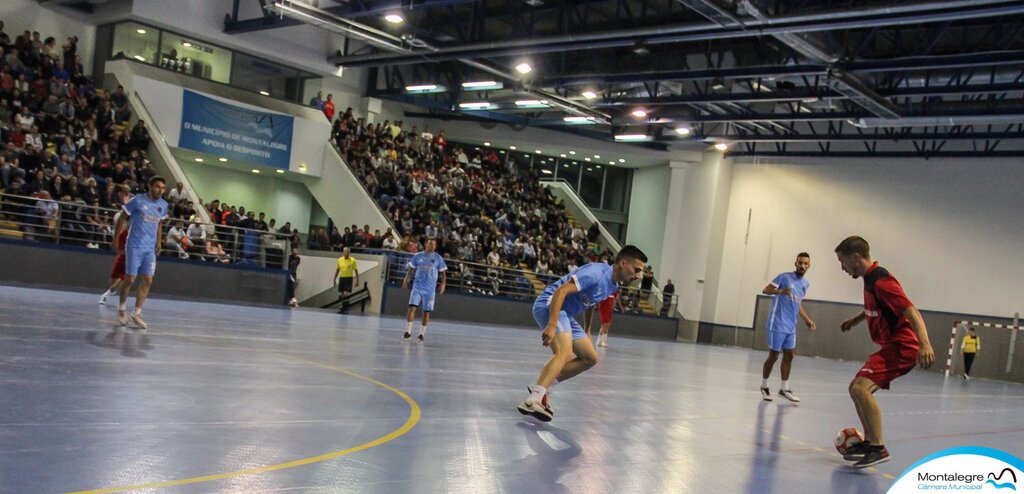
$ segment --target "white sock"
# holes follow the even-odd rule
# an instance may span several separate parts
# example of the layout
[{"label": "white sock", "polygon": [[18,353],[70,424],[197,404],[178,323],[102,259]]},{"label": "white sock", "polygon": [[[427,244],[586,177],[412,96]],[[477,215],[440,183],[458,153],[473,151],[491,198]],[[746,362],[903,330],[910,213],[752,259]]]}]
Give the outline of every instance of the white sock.
[{"label": "white sock", "polygon": [[139,316],[141,315],[142,309],[138,307],[137,306],[134,310],[134,315]]},{"label": "white sock", "polygon": [[110,290],[106,291],[101,295],[101,298],[107,298],[110,294]]},{"label": "white sock", "polygon": [[782,382],[781,380],[781,390],[789,390],[789,384],[787,380],[783,380]]},{"label": "white sock", "polygon": [[555,387],[555,385],[559,383],[559,380],[558,379],[554,379],[548,387],[547,389],[549,393],[554,387]]},{"label": "white sock", "polygon": [[407,322],[407,328],[406,333],[411,334],[412,330],[413,322]]},{"label": "white sock", "polygon": [[530,387],[531,394],[527,400],[533,402],[538,403],[542,400],[547,391],[545,387],[536,384]]},{"label": "white sock", "polygon": [[426,334],[425,333],[427,329],[427,325],[421,325],[420,333],[418,333],[422,336]]},{"label": "white sock", "polygon": [[763,378],[761,387],[764,388],[768,388],[769,386],[769,381],[768,379],[764,379]]},{"label": "white sock", "polygon": [[119,311],[126,311],[126,305],[122,303],[123,304],[119,304]]}]

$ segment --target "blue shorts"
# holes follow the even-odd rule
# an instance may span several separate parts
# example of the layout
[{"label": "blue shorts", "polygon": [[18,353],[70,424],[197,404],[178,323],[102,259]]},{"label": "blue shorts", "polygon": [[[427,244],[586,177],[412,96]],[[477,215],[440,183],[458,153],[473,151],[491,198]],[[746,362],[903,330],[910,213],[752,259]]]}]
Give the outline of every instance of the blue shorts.
[{"label": "blue shorts", "polygon": [[156,257],[155,248],[135,248],[127,247],[125,250],[125,260],[126,258],[125,271],[126,275],[131,277],[140,276],[153,276],[155,272]]},{"label": "blue shorts", "polygon": [[422,290],[413,289],[410,294],[409,303],[410,306],[417,306],[426,312],[431,312],[434,306],[435,294],[433,291],[429,292]]},{"label": "blue shorts", "polygon": [[767,334],[767,343],[769,348],[774,351],[779,352],[783,350],[790,350],[795,348],[796,344],[796,333],[785,333],[770,331]]},{"label": "blue shorts", "polygon": [[[560,311],[559,316],[558,325],[556,331],[558,333],[564,333],[571,332],[573,341],[579,340],[587,337],[584,328],[573,318],[569,317],[565,311]],[[540,329],[546,328],[550,317],[549,306],[546,304],[542,305],[533,305],[533,316]]]}]

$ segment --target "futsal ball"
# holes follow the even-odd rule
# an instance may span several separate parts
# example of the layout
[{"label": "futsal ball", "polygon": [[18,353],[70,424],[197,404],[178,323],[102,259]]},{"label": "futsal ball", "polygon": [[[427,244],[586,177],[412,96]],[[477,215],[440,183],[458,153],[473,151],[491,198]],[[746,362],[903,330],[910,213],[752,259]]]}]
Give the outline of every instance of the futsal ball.
[{"label": "futsal ball", "polygon": [[864,441],[864,436],[855,427],[850,427],[839,430],[834,440],[834,444],[837,450],[841,455],[845,455],[848,449]]}]

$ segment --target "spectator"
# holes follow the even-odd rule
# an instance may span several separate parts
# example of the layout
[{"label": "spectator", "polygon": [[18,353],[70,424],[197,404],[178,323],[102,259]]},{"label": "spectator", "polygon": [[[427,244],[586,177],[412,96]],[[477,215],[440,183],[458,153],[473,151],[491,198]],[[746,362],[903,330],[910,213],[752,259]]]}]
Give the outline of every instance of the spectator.
[{"label": "spectator", "polygon": [[320,111],[324,110],[323,92],[319,91],[315,97],[311,98],[309,102],[309,106]]},{"label": "spectator", "polygon": [[176,255],[180,258],[185,259],[189,257],[187,253],[187,246],[189,241],[184,229],[184,224],[181,220],[173,221],[171,228],[168,231],[165,241],[165,248]]},{"label": "spectator", "polygon": [[323,103],[322,111],[327,118],[329,122],[333,120],[335,112],[335,106],[333,102],[333,94],[328,94],[327,99]]}]

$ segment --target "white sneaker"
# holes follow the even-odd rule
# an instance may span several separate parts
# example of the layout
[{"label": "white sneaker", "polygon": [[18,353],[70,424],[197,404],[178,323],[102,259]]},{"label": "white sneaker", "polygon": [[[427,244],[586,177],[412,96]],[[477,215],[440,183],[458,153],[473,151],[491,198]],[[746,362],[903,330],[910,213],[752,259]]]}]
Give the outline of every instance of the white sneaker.
[{"label": "white sneaker", "polygon": [[106,295],[101,295],[101,296],[98,303],[100,305],[105,305],[106,301]]},{"label": "white sneaker", "polygon": [[517,408],[520,413],[526,415],[531,415],[541,421],[546,422],[551,421],[553,417],[540,402],[531,401],[529,398],[520,404]]},{"label": "white sneaker", "polygon": [[131,321],[140,329],[145,330],[149,328],[145,321],[141,318],[141,314],[135,314],[133,313],[131,317]]},{"label": "white sneaker", "polygon": [[606,337],[605,339],[601,339],[599,343],[598,344],[599,347],[606,347],[608,346]]},{"label": "white sneaker", "polygon": [[791,390],[787,389],[780,389],[779,396],[783,397],[794,403],[801,401]]},{"label": "white sneaker", "polygon": [[769,388],[765,387],[761,387],[760,390],[762,398],[765,401],[773,401],[773,399]]},{"label": "white sneaker", "polygon": [[125,309],[119,309],[118,312],[118,322],[120,326],[127,326],[129,321],[128,322],[128,317]]}]

